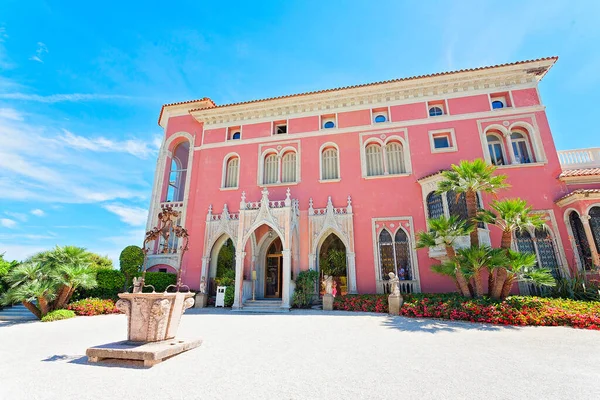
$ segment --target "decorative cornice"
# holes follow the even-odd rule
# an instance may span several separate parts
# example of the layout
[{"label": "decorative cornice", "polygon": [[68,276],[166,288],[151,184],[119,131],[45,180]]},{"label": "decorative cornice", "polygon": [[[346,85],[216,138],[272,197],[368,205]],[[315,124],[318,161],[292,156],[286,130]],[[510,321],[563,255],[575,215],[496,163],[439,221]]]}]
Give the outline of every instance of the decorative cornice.
[{"label": "decorative cornice", "polygon": [[595,200],[600,199],[600,189],[577,189],[562,197],[555,202],[559,207],[565,206],[580,200]]}]

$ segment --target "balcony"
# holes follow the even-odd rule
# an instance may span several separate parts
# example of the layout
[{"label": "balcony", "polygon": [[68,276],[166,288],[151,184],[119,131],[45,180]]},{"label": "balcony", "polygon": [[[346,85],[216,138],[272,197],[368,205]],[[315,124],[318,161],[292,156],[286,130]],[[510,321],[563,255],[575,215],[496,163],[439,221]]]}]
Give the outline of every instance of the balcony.
[{"label": "balcony", "polygon": [[595,148],[569,150],[564,150],[558,151],[559,158],[563,171],[576,169],[595,168],[600,168],[600,146]]}]

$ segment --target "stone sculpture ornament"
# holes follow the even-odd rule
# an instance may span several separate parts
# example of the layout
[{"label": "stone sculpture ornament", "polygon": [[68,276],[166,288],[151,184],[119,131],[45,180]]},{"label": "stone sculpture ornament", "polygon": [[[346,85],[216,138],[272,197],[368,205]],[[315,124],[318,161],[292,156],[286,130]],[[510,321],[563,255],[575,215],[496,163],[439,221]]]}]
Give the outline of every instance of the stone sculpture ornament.
[{"label": "stone sculpture ornament", "polygon": [[324,280],[323,278],[322,285],[324,289],[325,293],[325,294],[332,295],[333,293],[333,277],[329,275],[324,275]]},{"label": "stone sculpture ornament", "polygon": [[207,285],[206,281],[206,277],[203,276],[200,283],[199,292],[202,294],[206,294],[206,287]]},{"label": "stone sculpture ornament", "polygon": [[391,272],[387,275],[389,275],[389,282],[390,292],[391,296],[400,296],[400,292],[399,279],[393,272]]}]

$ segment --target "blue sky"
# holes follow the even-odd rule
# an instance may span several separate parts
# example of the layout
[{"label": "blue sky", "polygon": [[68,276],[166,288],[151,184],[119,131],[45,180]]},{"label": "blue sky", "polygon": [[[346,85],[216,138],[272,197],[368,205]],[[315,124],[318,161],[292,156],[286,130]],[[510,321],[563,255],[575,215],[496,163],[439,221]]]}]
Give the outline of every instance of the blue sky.
[{"label": "blue sky", "polygon": [[157,152],[162,132],[156,122],[161,104],[210,96],[218,104],[382,80],[557,55],[561,58],[541,84],[541,91],[558,149],[600,146],[600,135],[595,128],[595,106],[600,88],[599,3],[590,1],[451,1],[287,1],[237,2],[215,1],[164,2],[104,1],[100,3],[75,1],[3,0],[0,4],[0,250],[9,258],[21,259],[34,252],[60,244],[79,245],[116,259],[122,247],[142,242]]}]

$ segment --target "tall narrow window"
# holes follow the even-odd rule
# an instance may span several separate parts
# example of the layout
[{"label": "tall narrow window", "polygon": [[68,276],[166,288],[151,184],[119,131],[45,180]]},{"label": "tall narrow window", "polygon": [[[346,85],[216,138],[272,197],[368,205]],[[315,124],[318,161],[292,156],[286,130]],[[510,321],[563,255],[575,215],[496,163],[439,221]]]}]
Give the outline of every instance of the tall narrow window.
[{"label": "tall narrow window", "polygon": [[365,148],[366,156],[367,172],[367,176],[372,176],[383,175],[384,170],[383,165],[381,146],[377,144],[370,144]]},{"label": "tall narrow window", "polygon": [[395,272],[395,260],[393,242],[392,238],[389,232],[385,229],[380,232],[379,238],[379,247],[380,259],[381,275],[383,279],[388,279],[389,272]]},{"label": "tall narrow window", "polygon": [[270,154],[266,156],[264,161],[263,184],[272,184],[277,183],[279,171],[278,170],[278,159],[276,154]]},{"label": "tall narrow window", "polygon": [[296,170],[296,153],[292,151],[285,154],[282,159],[282,183],[289,183],[296,182],[297,171]]},{"label": "tall narrow window", "polygon": [[187,175],[187,168],[189,153],[189,142],[185,141],[176,146],[172,153],[172,159],[169,174],[169,180],[166,201],[183,201],[184,197],[186,177]]},{"label": "tall narrow window", "polygon": [[522,133],[518,132],[512,132],[511,137],[512,145],[515,156],[517,162],[522,164],[529,163],[533,162],[529,149],[527,138]]},{"label": "tall narrow window", "polygon": [[321,179],[326,180],[339,179],[338,162],[338,152],[336,148],[326,148],[322,153],[321,166],[322,170],[322,174]]},{"label": "tall narrow window", "polygon": [[582,223],[578,213],[576,211],[572,211],[569,215],[569,222],[573,235],[577,252],[582,266],[584,270],[591,270],[593,266],[590,246],[585,233],[584,227]]},{"label": "tall narrow window", "polygon": [[493,165],[506,165],[505,161],[503,145],[501,140],[498,136],[494,135],[487,135],[486,137],[488,145],[488,149],[491,161]]},{"label": "tall narrow window", "polygon": [[404,165],[404,161],[402,145],[397,142],[391,142],[386,145],[386,152],[388,172],[390,174],[400,174],[406,172]]},{"label": "tall narrow window", "polygon": [[593,239],[596,245],[596,248],[600,250],[600,207],[594,205],[589,211],[590,221],[589,219],[590,227],[592,233]]},{"label": "tall narrow window", "polygon": [[444,215],[444,211],[443,202],[441,195],[434,192],[430,192],[427,197],[426,202],[427,200],[427,204],[428,218],[433,219],[438,218]]},{"label": "tall narrow window", "polygon": [[448,191],[446,195],[448,206],[450,216],[455,216],[463,220],[468,220],[467,207],[466,202],[466,198],[465,193],[458,194],[452,191]]},{"label": "tall narrow window", "polygon": [[403,229],[398,229],[395,236],[394,241],[395,252],[396,260],[396,274],[400,280],[412,280],[413,276],[410,258],[410,250],[409,241],[408,237],[406,233]]},{"label": "tall narrow window", "polygon": [[233,157],[228,160],[226,167],[225,187],[230,188],[237,187],[238,185],[239,158]]},{"label": "tall narrow window", "polygon": [[542,267],[550,270],[555,278],[560,278],[559,265],[556,255],[556,250],[552,238],[549,234],[546,229],[541,229],[539,228],[535,230],[535,235],[537,246],[537,255],[538,265]]}]

